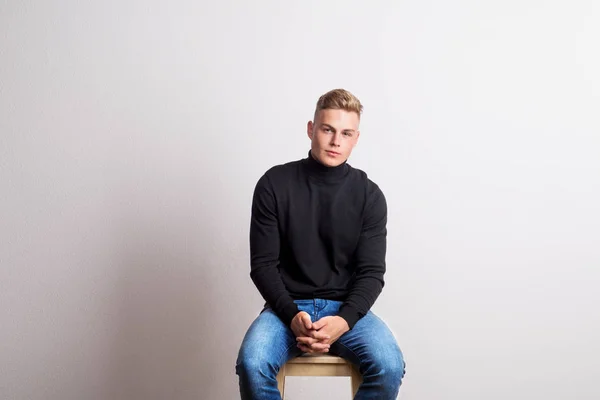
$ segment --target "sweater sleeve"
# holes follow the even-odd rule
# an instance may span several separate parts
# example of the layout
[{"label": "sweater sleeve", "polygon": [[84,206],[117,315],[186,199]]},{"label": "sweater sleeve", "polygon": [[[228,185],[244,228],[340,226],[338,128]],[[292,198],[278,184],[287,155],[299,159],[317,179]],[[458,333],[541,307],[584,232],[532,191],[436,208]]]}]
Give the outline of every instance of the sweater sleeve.
[{"label": "sweater sleeve", "polygon": [[267,175],[263,175],[256,185],[253,197],[250,232],[251,278],[262,296],[284,323],[289,326],[293,318],[299,311],[297,307],[285,286],[279,272],[279,262],[280,240],[276,203],[274,194]]},{"label": "sweater sleeve", "polygon": [[387,218],[387,206],[385,198],[381,190],[376,185],[366,204],[362,229],[357,248],[354,255],[355,273],[348,296],[340,308],[338,315],[345,319],[351,330],[356,323],[361,318],[368,312],[381,292],[384,285],[384,275],[386,267],[385,258],[386,254]]}]

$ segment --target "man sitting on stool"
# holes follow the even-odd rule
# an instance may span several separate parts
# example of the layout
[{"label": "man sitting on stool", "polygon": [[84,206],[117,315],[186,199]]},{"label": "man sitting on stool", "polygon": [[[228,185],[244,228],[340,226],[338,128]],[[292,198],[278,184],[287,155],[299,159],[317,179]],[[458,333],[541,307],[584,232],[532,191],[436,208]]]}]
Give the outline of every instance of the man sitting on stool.
[{"label": "man sitting on stool", "polygon": [[364,172],[349,165],[347,161],[359,137],[359,125],[362,108],[360,101],[345,89],[335,89],[321,96],[317,103],[313,121],[308,121],[307,132],[312,144],[307,158],[272,167],[260,178],[254,191],[250,231],[251,277],[266,302],[265,307],[249,328],[241,345],[236,365],[242,399],[263,400],[280,399],[276,378],[279,369],[290,359],[305,353],[331,353],[347,359],[359,367],[363,380],[355,399],[396,400],[404,371],[404,360],[395,338],[384,322],[370,311],[384,284],[386,241],[387,204],[382,191]]}]

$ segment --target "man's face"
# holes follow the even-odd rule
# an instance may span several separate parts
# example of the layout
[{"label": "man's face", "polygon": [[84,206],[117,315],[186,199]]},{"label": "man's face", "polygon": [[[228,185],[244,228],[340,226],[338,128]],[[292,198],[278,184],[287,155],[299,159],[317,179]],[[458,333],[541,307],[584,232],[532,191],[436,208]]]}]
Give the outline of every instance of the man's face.
[{"label": "man's face", "polygon": [[311,140],[311,154],[322,164],[329,167],[334,167],[339,165],[348,159],[353,149],[356,144],[360,133],[358,129],[360,120],[357,113],[336,109],[327,109],[318,111],[314,121],[308,121],[307,130],[308,135]]}]

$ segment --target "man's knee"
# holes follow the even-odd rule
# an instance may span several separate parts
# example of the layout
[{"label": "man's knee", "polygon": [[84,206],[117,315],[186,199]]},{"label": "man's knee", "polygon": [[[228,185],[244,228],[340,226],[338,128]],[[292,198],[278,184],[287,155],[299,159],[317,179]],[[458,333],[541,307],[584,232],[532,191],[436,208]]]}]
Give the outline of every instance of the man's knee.
[{"label": "man's knee", "polygon": [[389,358],[387,368],[392,378],[400,383],[405,375],[405,362],[402,354],[398,348]]},{"label": "man's knee", "polygon": [[236,362],[236,373],[239,375],[253,375],[257,374],[263,376],[263,377],[276,376],[278,369],[276,363],[265,354],[260,352],[244,351],[242,348]]},{"label": "man's knee", "polygon": [[390,348],[372,355],[372,363],[366,367],[365,375],[385,377],[385,379],[395,383],[400,384],[405,372],[405,364],[403,356],[400,350],[396,347]]}]

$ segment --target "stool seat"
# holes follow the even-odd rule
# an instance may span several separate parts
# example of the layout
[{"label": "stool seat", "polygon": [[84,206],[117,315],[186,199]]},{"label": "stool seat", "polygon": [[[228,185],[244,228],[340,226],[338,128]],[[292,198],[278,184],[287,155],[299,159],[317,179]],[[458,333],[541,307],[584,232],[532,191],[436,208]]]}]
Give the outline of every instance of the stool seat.
[{"label": "stool seat", "polygon": [[284,398],[285,386],[285,376],[347,376],[351,377],[352,393],[354,397],[362,381],[362,377],[356,367],[346,360],[340,357],[320,353],[316,354],[305,353],[301,356],[292,359],[282,366],[277,376],[278,386],[282,399]]}]

